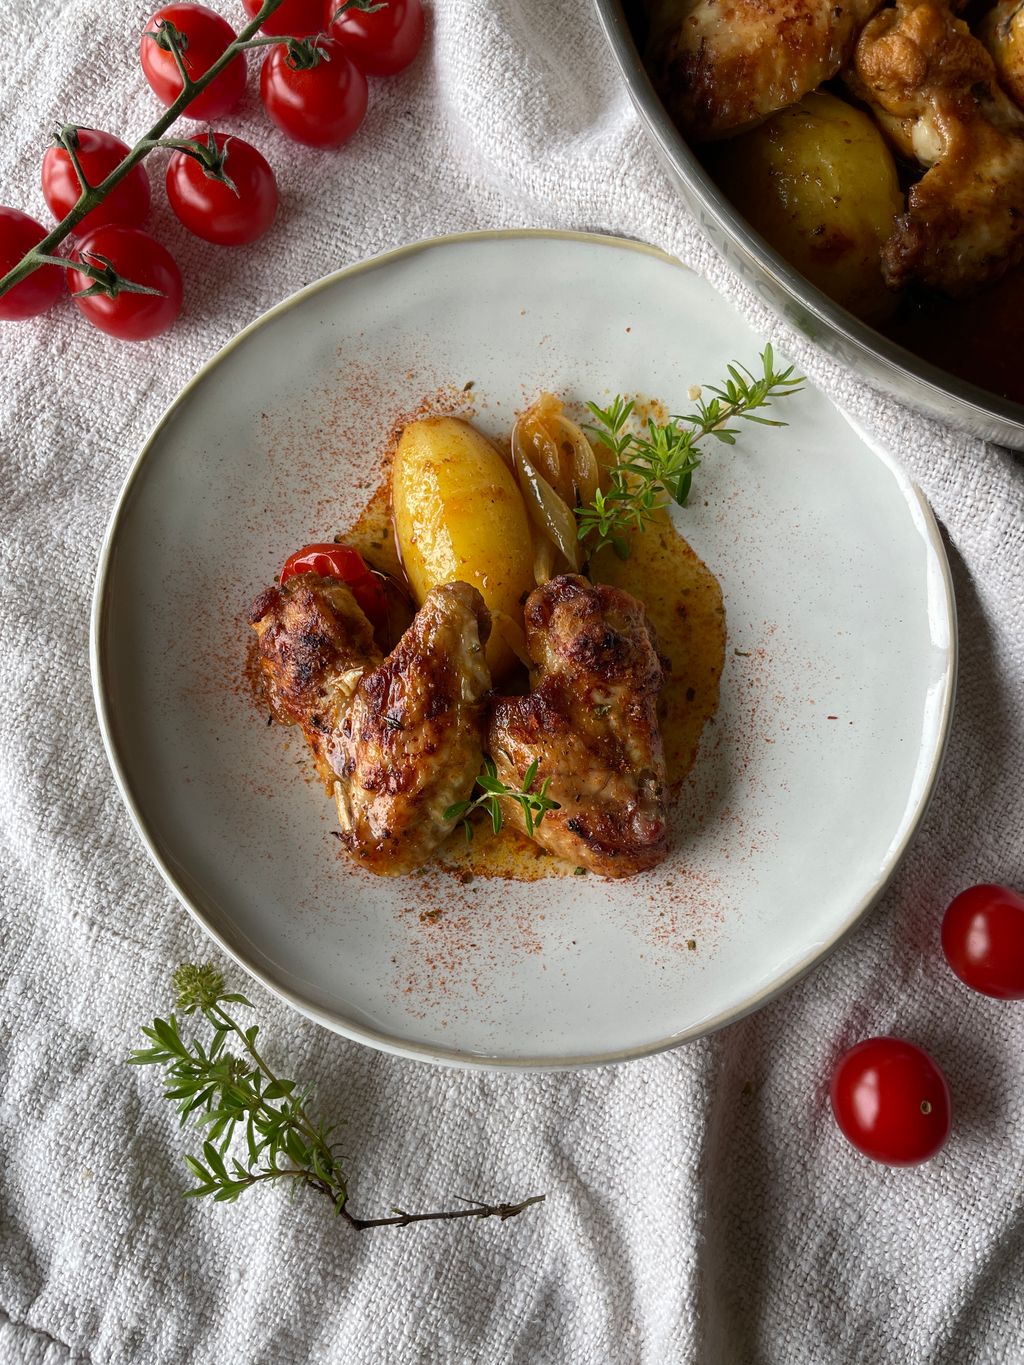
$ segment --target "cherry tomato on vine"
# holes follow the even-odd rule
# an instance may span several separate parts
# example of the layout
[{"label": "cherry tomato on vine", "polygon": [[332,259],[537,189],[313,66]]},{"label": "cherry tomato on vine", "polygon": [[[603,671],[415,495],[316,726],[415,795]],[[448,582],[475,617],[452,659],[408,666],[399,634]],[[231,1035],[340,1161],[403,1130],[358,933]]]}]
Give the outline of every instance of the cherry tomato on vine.
[{"label": "cherry tomato on vine", "polygon": [[386,598],[380,578],[369,569],[359,552],[350,547],[333,543],[319,543],[308,545],[289,557],[282,568],[280,580],[283,584],[291,576],[306,573],[339,578],[349,586],[356,601],[371,623],[376,626],[386,623],[387,615]]},{"label": "cherry tomato on vine", "polygon": [[951,1121],[950,1097],[944,1076],[925,1050],[897,1037],[873,1037],[854,1046],[841,1056],[831,1078],[831,1104],[840,1131],[854,1147],[875,1161],[898,1166],[914,1165],[927,1160],[939,1151],[948,1137]]},{"label": "cherry tomato on vine", "polygon": [[[182,82],[173,53],[161,45],[159,37],[160,25],[170,22],[183,38],[185,46],[183,58],[186,69],[192,78],[199,77],[211,67],[237,35],[224,18],[202,4],[188,3],[183,1],[162,6],[149,20],[140,41],[140,58],[146,79],[159,99],[166,105],[172,104],[182,91]],[[244,92],[247,70],[244,53],[239,53],[205,90],[190,101],[185,111],[187,118],[215,120],[231,112],[238,104]]]},{"label": "cherry tomato on vine", "polygon": [[981,884],[963,891],[950,904],[943,919],[941,937],[944,955],[955,974],[970,987],[983,994],[1000,999],[1024,999],[1024,897],[1009,887],[993,884]]},{"label": "cherry tomato on vine", "polygon": [[261,99],[271,120],[294,141],[317,147],[339,146],[349,140],[359,127],[366,112],[368,93],[365,76],[333,39],[323,37],[309,40],[309,53],[317,53],[315,64],[307,65],[282,45],[272,47],[264,61],[260,77]]},{"label": "cherry tomato on vine", "polygon": [[78,244],[71,257],[72,266],[67,271],[69,287],[75,295],[92,287],[93,278],[74,269],[74,261],[79,260],[103,268],[108,262],[123,280],[160,291],[156,294],[135,292],[115,287],[110,295],[102,292],[73,298],[76,305],[92,325],[113,336],[127,340],[145,340],[161,334],[169,328],[180,312],[183,291],[181,274],[173,258],[163,245],[140,229],[108,224],[92,232]]},{"label": "cherry tomato on vine", "polygon": [[[60,266],[41,266],[0,297],[0,321],[22,320],[38,315],[51,307],[63,291],[64,283]],[[4,276],[21,260],[24,255],[46,237],[48,231],[39,222],[16,208],[0,207],[0,279]]]},{"label": "cherry tomato on vine", "polygon": [[172,210],[188,230],[203,239],[221,245],[242,245],[260,238],[272,225],[278,206],[278,192],[273,171],[261,153],[247,142],[232,135],[218,132],[210,134],[222,158],[220,166],[235,188],[208,174],[196,158],[183,151],[175,151],[167,164],[166,189]]},{"label": "cherry tomato on vine", "polygon": [[327,0],[326,15],[331,35],[341,43],[350,56],[366,74],[381,76],[394,75],[409,65],[420,49],[424,35],[424,16],[421,0],[388,0],[387,4],[370,12],[353,6],[334,18],[341,5],[341,0]]},{"label": "cherry tomato on vine", "polygon": [[[151,197],[149,177],[141,162],[78,224],[74,231],[79,237],[104,224],[117,223],[127,226],[141,226],[149,211]],[[57,220],[62,220],[80,198],[80,183],[69,153],[63,146],[51,146],[44,154],[42,165],[42,191],[49,209]],[[79,128],[72,130],[76,153],[86,179],[91,186],[99,185],[129,153],[129,147],[118,138],[101,130]]]},{"label": "cherry tomato on vine", "polygon": [[[299,37],[313,35],[325,30],[323,0],[285,0],[259,28],[267,35],[289,35]],[[250,19],[255,18],[261,7],[263,0],[242,0],[245,10]]]}]

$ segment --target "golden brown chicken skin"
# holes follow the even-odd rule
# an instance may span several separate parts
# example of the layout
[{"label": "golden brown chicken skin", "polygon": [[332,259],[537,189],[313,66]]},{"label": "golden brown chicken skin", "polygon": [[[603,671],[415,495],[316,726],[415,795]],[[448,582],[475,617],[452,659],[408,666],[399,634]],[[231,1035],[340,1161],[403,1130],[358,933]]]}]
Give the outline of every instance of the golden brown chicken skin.
[{"label": "golden brown chicken skin", "polygon": [[882,250],[883,271],[890,286],[899,287],[916,280],[951,296],[960,296],[997,277],[1024,258],[1024,115],[999,87],[993,62],[985,48],[948,8],[931,0],[898,0],[894,8],[884,10],[867,24],[858,42],[848,84],[855,95],[869,104],[896,150],[929,169],[909,191],[907,212],[900,216]]},{"label": "golden brown chicken skin", "polygon": [[[538,762],[533,791],[549,778],[547,794],[560,807],[545,814],[533,837],[548,851],[596,873],[615,878],[630,876],[658,864],[667,853],[667,798],[665,764],[657,716],[658,695],[663,682],[663,666],[642,604],[626,591],[568,575],[555,578],[532,593],[525,606],[526,644],[534,668],[530,695],[497,699],[492,704],[487,746],[502,782],[521,789],[529,765]],[[519,802],[503,800],[504,816],[521,830],[526,829]]]},{"label": "golden brown chicken skin", "polygon": [[879,0],[703,0],[660,0],[653,5],[647,59],[656,87],[683,133],[697,142],[734,135],[795,102],[840,71],[850,59],[859,30],[881,4]]},{"label": "golden brown chicken skin", "polygon": [[302,574],[259,595],[250,612],[272,711],[280,722],[300,724],[328,792],[336,801],[343,844],[354,859],[378,875],[398,875],[418,868],[452,831],[444,810],[469,796],[481,766],[485,719],[483,701],[491,686],[483,649],[491,625],[480,593],[464,582],[433,588],[393,652],[382,661],[370,625],[345,586],[334,579]]}]

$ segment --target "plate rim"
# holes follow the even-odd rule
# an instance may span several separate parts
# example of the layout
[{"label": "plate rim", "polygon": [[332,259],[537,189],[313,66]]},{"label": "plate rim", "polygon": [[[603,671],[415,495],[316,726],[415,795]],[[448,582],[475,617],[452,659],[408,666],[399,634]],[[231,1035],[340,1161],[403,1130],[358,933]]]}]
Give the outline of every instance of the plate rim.
[{"label": "plate rim", "polygon": [[[829,938],[814,945],[778,979],[742,1001],[669,1036],[637,1046],[594,1054],[555,1057],[506,1057],[408,1041],[363,1024],[351,1022],[305,1001],[254,963],[242,943],[232,944],[205,916],[176,879],[134,797],[132,784],[116,745],[103,640],[110,595],[110,571],[117,540],[135,484],[160,435],[201,382],[249,336],[291,308],[342,281],[434,248],[486,241],[530,238],[604,246],[651,256],[691,275],[693,271],[676,257],[648,243],[611,234],[542,229],[495,229],[439,235],[423,239],[344,266],[292,293],[241,329],[199,367],[157,419],[133,460],[113,506],[100,549],[90,610],[89,657],[93,698],[104,749],[119,794],[142,845],[171,891],[205,933],[246,973],[303,1016],[344,1037],[390,1055],[461,1069],[522,1072],[579,1070],[636,1060],[666,1052],[733,1023],[771,1002],[832,953],[885,893],[928,810],[948,745],[955,697],[958,662],[957,618],[951,571],[937,520],[919,486],[883,447],[868,447],[893,472],[907,502],[917,501],[926,541],[940,568],[948,633],[939,734],[917,804],[899,845],[891,850],[879,874]],[[847,414],[823,394],[844,420]],[[864,440],[856,423],[850,423],[859,439]]]}]

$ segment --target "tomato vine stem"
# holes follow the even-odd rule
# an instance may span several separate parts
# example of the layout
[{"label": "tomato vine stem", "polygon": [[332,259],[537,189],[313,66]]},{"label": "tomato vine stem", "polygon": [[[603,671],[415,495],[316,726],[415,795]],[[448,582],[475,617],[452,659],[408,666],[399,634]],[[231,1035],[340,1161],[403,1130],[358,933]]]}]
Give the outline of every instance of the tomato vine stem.
[{"label": "tomato vine stem", "polygon": [[[192,100],[212,83],[258,32],[261,26],[285,0],[265,0],[258,12],[202,76],[194,78],[189,75],[182,59],[180,46],[174,35],[167,33],[168,43],[182,76],[183,89],[173,103],[112,171],[97,185],[90,185],[81,170],[72,133],[77,131],[74,125],[64,125],[56,139],[68,152],[79,179],[81,193],[75,204],[56,226],[0,279],[0,297],[8,292],[39,267],[60,260],[62,265],[71,265],[96,279],[102,273],[83,264],[54,257],[54,249],[70,235],[78,224],[159,144],[164,134],[178,119]],[[127,287],[131,282],[123,282],[120,287]]]}]

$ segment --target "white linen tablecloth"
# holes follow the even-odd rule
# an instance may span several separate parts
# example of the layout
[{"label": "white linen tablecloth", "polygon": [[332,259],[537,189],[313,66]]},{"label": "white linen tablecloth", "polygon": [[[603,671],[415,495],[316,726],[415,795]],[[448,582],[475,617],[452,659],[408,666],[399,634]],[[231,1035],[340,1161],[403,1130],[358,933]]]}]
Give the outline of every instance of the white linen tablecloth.
[{"label": "white linen tablecloth", "polygon": [[[1024,1362],[1024,1007],[974,996],[953,978],[938,953],[937,922],[953,893],[979,879],[1024,883],[1024,467],[1011,453],[941,429],[878,396],[778,325],[736,284],[699,235],[648,148],[585,0],[435,0],[423,54],[401,78],[373,82],[368,119],[342,152],[299,150],[265,124],[253,91],[229,127],[259,144],[278,171],[283,207],[270,237],[253,248],[224,252],[189,237],[169,213],[156,174],[152,227],[182,264],[186,313],[165,338],[134,347],[103,337],[67,306],[34,323],[0,325],[3,702],[0,712],[0,933],[0,1361],[7,1362],[432,1362],[930,1362]],[[86,630],[98,547],[117,492],[146,433],[182,385],[235,331],[300,286],[352,261],[434,233],[519,225],[594,229],[640,237],[676,252],[709,278],[828,391],[879,433],[923,486],[947,532],[963,645],[955,724],[943,778],[925,824],[883,903],[824,966],[759,1014],[669,1056],[576,1075],[470,1075],[387,1058],[322,1031],[231,970],[256,1001],[275,1055],[316,1084],[318,1110],[341,1117],[355,1210],[435,1207],[463,1194],[498,1200],[547,1191],[547,1203],[515,1220],[353,1233],[310,1196],[257,1190],[233,1206],[182,1200],[186,1142],[152,1072],[123,1065],[141,1023],[169,1008],[172,966],[217,955],[168,891],[133,834],[102,752],[90,691]],[[135,51],[148,6],[68,0],[57,8],[0,0],[0,200],[46,219],[37,172],[50,129],[69,119],[136,138],[156,112]],[[829,1064],[843,1042],[886,1031],[917,1039],[945,1066],[955,1102],[955,1133],[939,1159],[911,1171],[875,1166],[844,1145],[827,1110]],[[240,27],[241,5],[214,1]]]}]

